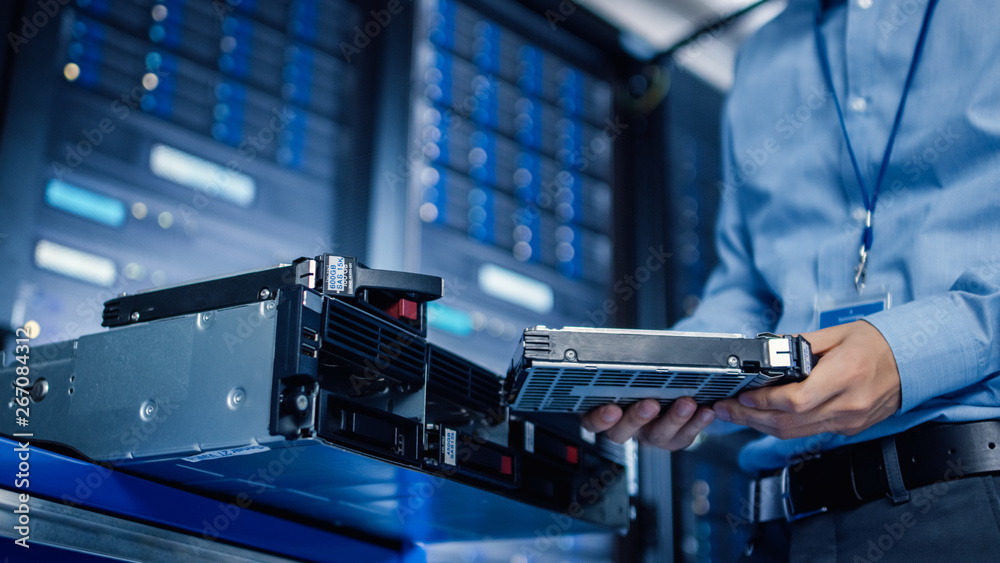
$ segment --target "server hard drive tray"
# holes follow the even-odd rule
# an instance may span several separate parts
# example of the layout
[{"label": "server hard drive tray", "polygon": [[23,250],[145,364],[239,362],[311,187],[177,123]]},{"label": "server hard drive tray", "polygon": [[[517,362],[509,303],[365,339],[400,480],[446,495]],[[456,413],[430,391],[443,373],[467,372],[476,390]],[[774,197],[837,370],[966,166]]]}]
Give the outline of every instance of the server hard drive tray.
[{"label": "server hard drive tray", "polygon": [[631,404],[645,398],[657,399],[665,407],[680,397],[691,396],[699,403],[710,403],[757,387],[803,380],[811,371],[814,359],[809,343],[800,336],[782,336],[766,333],[752,339],[738,334],[725,334],[570,327],[556,329],[539,326],[525,330],[505,382],[506,399],[514,410],[550,412],[585,412],[607,403]]}]

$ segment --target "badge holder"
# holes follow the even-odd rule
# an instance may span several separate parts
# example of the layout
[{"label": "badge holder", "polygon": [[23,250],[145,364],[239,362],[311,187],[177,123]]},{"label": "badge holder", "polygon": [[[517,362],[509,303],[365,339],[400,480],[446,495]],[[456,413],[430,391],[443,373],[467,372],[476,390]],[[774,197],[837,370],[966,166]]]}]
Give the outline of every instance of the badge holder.
[{"label": "badge holder", "polygon": [[875,287],[869,286],[862,296],[852,289],[841,295],[827,295],[816,298],[815,309],[819,322],[819,328],[821,329],[848,323],[861,319],[867,316],[891,308],[891,289],[885,286]]}]

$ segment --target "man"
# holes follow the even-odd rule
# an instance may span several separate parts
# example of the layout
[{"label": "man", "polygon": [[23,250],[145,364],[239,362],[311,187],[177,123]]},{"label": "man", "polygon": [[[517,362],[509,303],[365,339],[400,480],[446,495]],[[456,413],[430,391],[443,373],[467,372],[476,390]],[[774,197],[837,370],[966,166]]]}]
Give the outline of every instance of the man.
[{"label": "man", "polygon": [[791,0],[787,9],[747,42],[740,54],[724,120],[724,184],[716,234],[719,259],[697,312],[674,328],[701,331],[802,333],[821,358],[805,382],[756,390],[704,407],[682,398],[661,414],[656,401],[642,401],[625,410],[609,404],[586,415],[583,425],[621,442],[634,436],[648,444],[672,450],[684,448],[714,420],[749,426],[770,435],[749,445],[739,456],[742,467],[763,476],[754,499],[755,521],[778,519],[765,525],[765,537],[788,541],[758,545],[758,551],[774,549],[794,561],[982,561],[1000,556],[1000,388],[1000,33],[1000,10],[990,1],[878,0]]}]

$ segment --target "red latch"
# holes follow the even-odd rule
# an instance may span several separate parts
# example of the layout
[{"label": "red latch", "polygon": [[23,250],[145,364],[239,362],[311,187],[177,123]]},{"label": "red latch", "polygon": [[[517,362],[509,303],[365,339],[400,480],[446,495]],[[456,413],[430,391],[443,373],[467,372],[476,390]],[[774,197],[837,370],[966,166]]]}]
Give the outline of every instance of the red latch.
[{"label": "red latch", "polygon": [[401,299],[385,310],[386,313],[396,319],[402,319],[404,318],[416,321],[418,317],[419,305],[415,302],[404,299]]}]

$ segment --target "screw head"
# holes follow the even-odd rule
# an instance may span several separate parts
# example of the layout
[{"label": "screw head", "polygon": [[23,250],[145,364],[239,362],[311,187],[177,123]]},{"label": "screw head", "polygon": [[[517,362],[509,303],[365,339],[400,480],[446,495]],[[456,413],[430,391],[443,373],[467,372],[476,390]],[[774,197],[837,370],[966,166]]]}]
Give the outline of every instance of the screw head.
[{"label": "screw head", "polygon": [[729,356],[728,360],[728,364],[730,367],[734,367],[734,368],[739,366],[739,358],[733,355],[734,356]]},{"label": "screw head", "polygon": [[144,401],[140,408],[140,418],[145,421],[150,421],[155,417],[157,410],[157,406],[155,402],[151,399]]},{"label": "screw head", "polygon": [[137,322],[139,320],[140,316],[140,315],[138,311],[133,311],[130,316],[130,320],[133,322]]},{"label": "screw head", "polygon": [[235,410],[242,406],[246,399],[246,391],[241,387],[236,387],[238,388],[231,389],[227,396],[227,404],[230,409]]},{"label": "screw head", "polygon": [[296,408],[301,411],[305,411],[309,406],[309,402],[308,398],[304,395],[299,395],[296,399]]},{"label": "screw head", "polygon": [[203,313],[201,319],[202,317],[202,321],[206,322],[210,321],[212,317],[210,313]]},{"label": "screw head", "polygon": [[270,290],[268,288],[264,288],[262,289],[261,289],[258,295],[259,299],[263,300],[269,298],[271,294]]},{"label": "screw head", "polygon": [[567,349],[569,350],[566,350],[564,355],[567,361],[576,361],[577,357],[577,353],[576,351],[572,349]]},{"label": "screw head", "polygon": [[266,304],[266,309],[270,311],[275,309],[275,305],[273,301],[271,301]]},{"label": "screw head", "polygon": [[39,378],[33,385],[30,391],[31,399],[37,402],[43,400],[46,396],[49,390],[49,383],[43,378]]}]

